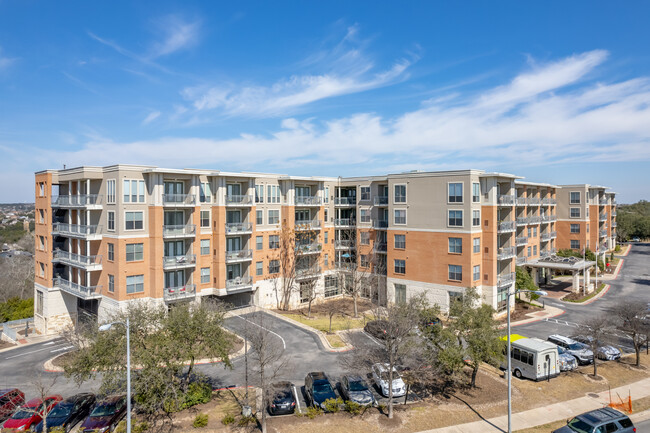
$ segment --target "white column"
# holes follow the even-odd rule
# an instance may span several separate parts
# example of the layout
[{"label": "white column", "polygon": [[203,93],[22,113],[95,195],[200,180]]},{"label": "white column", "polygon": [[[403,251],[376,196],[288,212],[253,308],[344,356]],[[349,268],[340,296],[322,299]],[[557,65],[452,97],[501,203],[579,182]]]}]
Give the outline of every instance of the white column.
[{"label": "white column", "polygon": [[585,285],[587,292],[590,292],[590,268],[586,268],[586,269],[584,272]]},{"label": "white column", "polygon": [[572,292],[577,293],[579,292],[579,271],[572,271],[573,279],[573,283]]}]

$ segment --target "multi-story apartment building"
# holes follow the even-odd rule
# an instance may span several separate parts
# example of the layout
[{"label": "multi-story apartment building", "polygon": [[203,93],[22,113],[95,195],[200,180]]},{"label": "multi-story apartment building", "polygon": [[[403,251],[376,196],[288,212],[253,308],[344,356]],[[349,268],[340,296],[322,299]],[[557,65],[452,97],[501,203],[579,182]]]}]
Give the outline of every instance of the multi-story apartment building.
[{"label": "multi-story apartment building", "polygon": [[[563,187],[527,182],[514,175],[473,170],[438,172],[416,172],[352,178],[304,177],[255,173],[232,173],[204,170],[176,170],[145,166],[117,165],[36,172],[36,239],[35,314],[37,329],[49,333],[81,320],[101,320],[135,298],[166,304],[214,298],[236,305],[276,306],[281,296],[278,282],[287,277],[282,253],[286,250],[285,237],[290,236],[293,288],[289,303],[294,306],[308,299],[310,289],[325,298],[338,295],[358,277],[365,282],[360,294],[383,302],[399,302],[421,292],[444,309],[467,287],[476,286],[484,302],[505,313],[508,290],[513,290],[515,265],[528,265],[555,251],[568,236],[562,230],[560,212]],[[612,219],[613,194],[586,186],[591,204]],[[602,197],[608,200],[607,210],[599,205]],[[615,223],[613,219],[607,221],[608,235]]]}]

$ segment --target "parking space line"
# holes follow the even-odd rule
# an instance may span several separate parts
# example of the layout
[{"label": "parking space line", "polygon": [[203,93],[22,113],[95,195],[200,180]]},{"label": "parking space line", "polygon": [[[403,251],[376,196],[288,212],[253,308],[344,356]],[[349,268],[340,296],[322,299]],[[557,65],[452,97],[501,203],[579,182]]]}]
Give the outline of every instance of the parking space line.
[{"label": "parking space line", "polygon": [[279,338],[280,338],[283,344],[284,349],[286,350],[286,343],[283,337],[276,333],[277,332],[272,331],[269,329],[250,321],[240,316],[234,316],[239,318],[245,321],[261,328],[275,335]]},{"label": "parking space line", "polygon": [[369,339],[379,346],[382,347],[383,345],[372,336],[364,331],[363,330],[362,334],[366,335]]},{"label": "parking space line", "polygon": [[54,350],[53,350],[49,353],[53,353],[62,351],[67,350],[75,347],[73,346],[67,346],[65,347]]},{"label": "parking space line", "polygon": [[44,348],[16,355],[10,356],[11,357],[6,357],[5,360],[7,360],[23,356],[28,355],[39,352],[52,349],[50,347],[46,347]]}]

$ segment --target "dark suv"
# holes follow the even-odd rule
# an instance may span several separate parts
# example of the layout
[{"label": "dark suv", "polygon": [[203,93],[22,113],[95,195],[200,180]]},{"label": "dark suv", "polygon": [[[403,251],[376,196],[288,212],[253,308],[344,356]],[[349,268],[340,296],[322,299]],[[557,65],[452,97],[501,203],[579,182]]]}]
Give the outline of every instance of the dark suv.
[{"label": "dark suv", "polygon": [[337,397],[331,384],[328,378],[324,372],[310,372],[305,379],[305,392],[307,404],[325,409],[325,405],[324,402],[329,399],[336,399]]},{"label": "dark suv", "polygon": [[634,433],[636,430],[631,420],[625,414],[608,407],[595,410],[579,415],[568,421],[566,426],[556,430],[553,433],[618,433]]},{"label": "dark suv", "polygon": [[12,415],[16,408],[23,405],[25,401],[24,394],[19,389],[13,388],[15,389],[0,389],[0,423],[6,420]]}]

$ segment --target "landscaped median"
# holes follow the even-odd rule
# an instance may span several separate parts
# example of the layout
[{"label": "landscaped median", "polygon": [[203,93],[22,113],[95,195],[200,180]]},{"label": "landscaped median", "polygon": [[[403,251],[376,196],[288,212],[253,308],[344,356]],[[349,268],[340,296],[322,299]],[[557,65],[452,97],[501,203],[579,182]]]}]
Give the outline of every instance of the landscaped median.
[{"label": "landscaped median", "polygon": [[602,296],[606,293],[610,286],[604,283],[599,283],[598,289],[584,296],[582,293],[583,292],[571,293],[561,298],[562,301],[582,304],[589,303],[589,301],[594,300]]}]

